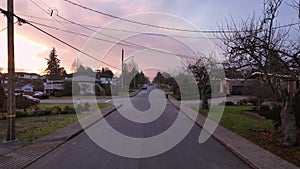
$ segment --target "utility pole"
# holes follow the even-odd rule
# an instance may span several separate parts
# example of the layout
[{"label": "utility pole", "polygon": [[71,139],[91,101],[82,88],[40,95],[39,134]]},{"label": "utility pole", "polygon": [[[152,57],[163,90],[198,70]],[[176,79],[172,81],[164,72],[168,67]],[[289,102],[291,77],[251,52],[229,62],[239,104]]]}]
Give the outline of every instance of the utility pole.
[{"label": "utility pole", "polygon": [[7,0],[7,22],[8,50],[8,86],[7,111],[8,125],[7,136],[6,141],[11,142],[9,141],[13,141],[16,139],[15,132],[15,116],[16,118],[15,111],[15,71],[14,50],[14,4],[13,0]]},{"label": "utility pole", "polygon": [[122,49],[121,64],[123,65],[121,66],[122,68],[121,72],[122,70],[121,74],[122,72],[121,77],[121,92],[123,92],[124,88],[124,49]]}]

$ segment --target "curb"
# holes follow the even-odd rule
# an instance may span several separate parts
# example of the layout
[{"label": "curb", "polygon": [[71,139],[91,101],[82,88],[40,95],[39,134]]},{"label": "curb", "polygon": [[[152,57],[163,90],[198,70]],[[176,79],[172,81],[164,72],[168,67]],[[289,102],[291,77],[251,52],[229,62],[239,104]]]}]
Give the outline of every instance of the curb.
[{"label": "curb", "polygon": [[[54,150],[58,147],[79,134],[83,131],[104,118],[122,106],[123,105],[116,106],[112,105],[101,110],[102,114],[103,114],[100,118],[94,113],[80,120],[84,122],[77,121],[55,131],[34,141],[32,143],[15,150],[7,154],[0,157],[0,168],[7,169],[25,168],[42,157]],[[98,118],[94,118],[96,115]],[[85,122],[87,124],[81,124]]]},{"label": "curb", "polygon": [[[264,149],[242,137],[220,125],[216,129],[211,135],[215,139],[230,151],[247,164],[251,167],[257,169],[281,169],[285,168],[292,169],[299,169],[295,165]],[[198,118],[205,118],[204,123],[207,118],[197,112],[197,118],[195,124],[205,130],[206,130],[201,123],[203,123],[203,119],[202,120]],[[171,96],[173,99],[168,99],[174,106],[180,109],[180,106],[176,104],[176,99]],[[192,117],[187,113],[182,111],[187,117],[194,121]]]}]

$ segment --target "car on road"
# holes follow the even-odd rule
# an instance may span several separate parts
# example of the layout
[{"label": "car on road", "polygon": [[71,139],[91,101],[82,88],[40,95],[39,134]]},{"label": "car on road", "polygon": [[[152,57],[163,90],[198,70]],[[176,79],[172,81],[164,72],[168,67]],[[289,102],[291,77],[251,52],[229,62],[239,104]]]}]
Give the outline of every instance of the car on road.
[{"label": "car on road", "polygon": [[49,94],[39,91],[35,92],[33,96],[34,98],[43,99],[49,99]]},{"label": "car on road", "polygon": [[147,89],[147,85],[143,85],[142,90],[146,90]]},{"label": "car on road", "polygon": [[40,99],[36,98],[32,97],[34,96],[27,95],[23,95],[24,98],[30,102],[34,104],[36,104],[40,103]]}]

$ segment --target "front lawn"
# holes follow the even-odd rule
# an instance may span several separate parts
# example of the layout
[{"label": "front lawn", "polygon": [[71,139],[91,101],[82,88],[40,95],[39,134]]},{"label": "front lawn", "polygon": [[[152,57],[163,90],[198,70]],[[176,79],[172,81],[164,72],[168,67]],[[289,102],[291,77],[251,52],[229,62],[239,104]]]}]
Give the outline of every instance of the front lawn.
[{"label": "front lawn", "polygon": [[[78,117],[80,119],[87,116],[91,114],[92,113],[83,113],[78,115],[74,114],[59,114],[53,115],[39,116],[27,117],[17,118],[15,119],[16,123],[16,131],[17,139],[21,141],[32,141],[51,133],[58,129],[68,125],[74,122],[78,121]],[[0,140],[1,142],[6,139],[7,125],[7,120],[0,120]],[[74,105],[72,104],[38,104],[39,108],[43,108],[43,109],[57,106],[62,108],[66,106],[72,107]],[[110,103],[100,103],[99,106],[100,109],[104,108],[110,105]]]},{"label": "front lawn", "polygon": [[[275,130],[272,123],[272,120],[263,119],[246,114],[242,113],[243,110],[251,110],[254,106],[226,106],[220,122],[221,125],[243,137],[265,149],[270,151],[276,154],[282,158],[293,163],[299,167],[300,167],[300,147],[288,147],[282,146],[283,135],[282,134],[281,129]],[[199,111],[207,117],[207,110],[202,109]],[[213,115],[212,118],[213,120]]]}]

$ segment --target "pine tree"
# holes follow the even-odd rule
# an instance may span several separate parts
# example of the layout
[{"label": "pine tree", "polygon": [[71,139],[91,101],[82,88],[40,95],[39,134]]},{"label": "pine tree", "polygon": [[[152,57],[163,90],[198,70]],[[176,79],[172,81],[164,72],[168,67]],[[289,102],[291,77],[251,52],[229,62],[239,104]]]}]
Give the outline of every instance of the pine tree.
[{"label": "pine tree", "polygon": [[46,68],[47,78],[49,80],[60,80],[65,78],[66,74],[66,72],[63,67],[60,67],[60,59],[59,61],[58,56],[55,48],[53,47],[54,48],[50,51],[49,58],[46,58],[48,67]]}]

